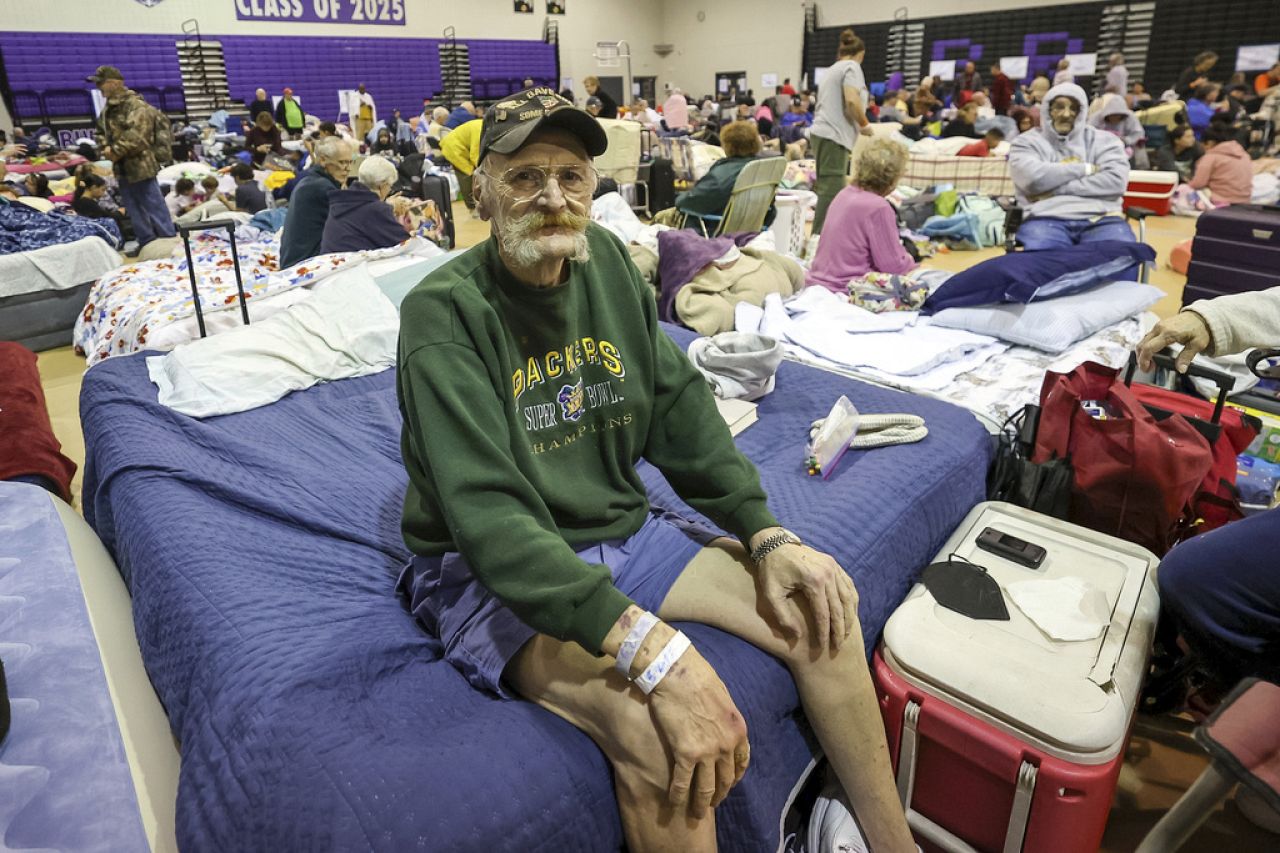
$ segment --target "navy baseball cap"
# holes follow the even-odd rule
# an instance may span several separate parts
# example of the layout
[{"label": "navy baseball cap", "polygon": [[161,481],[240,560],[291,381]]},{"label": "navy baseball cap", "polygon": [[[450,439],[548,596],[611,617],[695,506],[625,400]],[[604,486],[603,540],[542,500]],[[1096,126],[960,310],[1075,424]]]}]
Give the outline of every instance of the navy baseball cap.
[{"label": "navy baseball cap", "polygon": [[607,137],[603,128],[592,115],[577,107],[549,87],[533,87],[513,94],[491,106],[486,112],[482,123],[479,162],[491,151],[506,154],[513,153],[523,146],[531,135],[540,128],[554,127],[566,130],[579,138],[590,156],[600,156],[607,148]]}]

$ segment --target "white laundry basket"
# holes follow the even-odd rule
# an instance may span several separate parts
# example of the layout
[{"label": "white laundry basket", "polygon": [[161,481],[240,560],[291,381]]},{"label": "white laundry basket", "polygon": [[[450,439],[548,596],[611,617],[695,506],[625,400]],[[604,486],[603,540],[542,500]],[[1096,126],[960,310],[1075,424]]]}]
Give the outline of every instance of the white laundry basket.
[{"label": "white laundry basket", "polygon": [[769,229],[773,232],[778,252],[796,258],[800,258],[805,242],[805,223],[816,207],[817,197],[815,193],[804,190],[783,190],[778,191],[774,202],[776,213],[775,218]]}]

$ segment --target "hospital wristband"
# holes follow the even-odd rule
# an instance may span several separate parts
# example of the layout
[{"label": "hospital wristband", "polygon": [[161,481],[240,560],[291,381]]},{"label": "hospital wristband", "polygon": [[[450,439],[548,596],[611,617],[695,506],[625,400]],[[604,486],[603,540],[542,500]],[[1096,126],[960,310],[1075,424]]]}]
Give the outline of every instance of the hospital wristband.
[{"label": "hospital wristband", "polygon": [[639,617],[621,644],[616,659],[615,667],[626,677],[631,680],[630,670],[636,655],[650,632],[658,622],[657,616],[645,610]]},{"label": "hospital wristband", "polygon": [[634,683],[647,695],[651,694],[680,658],[691,646],[691,640],[682,632],[677,632],[642,674],[636,678]]}]

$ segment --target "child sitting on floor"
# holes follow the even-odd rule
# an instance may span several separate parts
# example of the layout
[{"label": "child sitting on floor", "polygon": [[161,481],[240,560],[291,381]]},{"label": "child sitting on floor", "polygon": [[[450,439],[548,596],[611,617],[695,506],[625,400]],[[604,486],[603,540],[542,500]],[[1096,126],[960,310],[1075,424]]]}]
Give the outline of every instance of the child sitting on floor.
[{"label": "child sitting on floor", "polygon": [[978,157],[986,157],[993,156],[994,149],[1004,140],[1004,133],[999,128],[992,128],[987,130],[983,138],[962,148],[957,152],[957,156]]}]

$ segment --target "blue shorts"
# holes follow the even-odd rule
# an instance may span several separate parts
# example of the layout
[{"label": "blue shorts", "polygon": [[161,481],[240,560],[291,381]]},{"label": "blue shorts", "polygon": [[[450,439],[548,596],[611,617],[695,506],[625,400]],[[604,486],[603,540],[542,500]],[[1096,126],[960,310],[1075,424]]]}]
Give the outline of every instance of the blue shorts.
[{"label": "blue shorts", "polygon": [[[473,686],[507,698],[516,698],[501,679],[508,663],[537,632],[496,599],[478,580],[461,554],[451,553],[432,557],[415,556],[402,572],[397,587],[409,600],[410,611],[443,646],[444,658],[455,666]],[[575,551],[586,562],[609,566],[616,587],[644,610],[656,613],[689,561],[719,535],[674,513],[654,508],[636,533],[624,539],[607,540]]]}]

